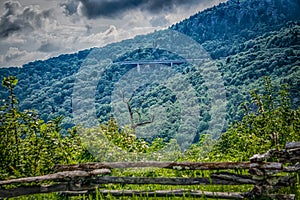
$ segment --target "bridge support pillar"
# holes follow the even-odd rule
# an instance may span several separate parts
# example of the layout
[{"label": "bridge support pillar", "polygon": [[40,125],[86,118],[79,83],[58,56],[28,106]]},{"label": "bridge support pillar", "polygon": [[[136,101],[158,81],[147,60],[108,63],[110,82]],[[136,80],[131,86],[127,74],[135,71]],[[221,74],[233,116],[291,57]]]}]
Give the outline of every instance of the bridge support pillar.
[{"label": "bridge support pillar", "polygon": [[137,67],[137,72],[140,73],[140,64],[138,62]]}]

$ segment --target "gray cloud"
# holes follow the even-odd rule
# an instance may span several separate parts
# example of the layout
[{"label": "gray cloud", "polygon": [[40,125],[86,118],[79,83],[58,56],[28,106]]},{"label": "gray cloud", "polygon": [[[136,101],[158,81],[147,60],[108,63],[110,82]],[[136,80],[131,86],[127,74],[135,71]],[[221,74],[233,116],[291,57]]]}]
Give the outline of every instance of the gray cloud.
[{"label": "gray cloud", "polygon": [[166,26],[164,25],[169,24],[169,21],[163,16],[159,16],[155,17],[150,20],[151,25],[154,26]]},{"label": "gray cloud", "polygon": [[[157,30],[188,17],[192,14],[219,2],[225,0],[188,0],[184,1],[176,0],[77,0],[8,0],[0,0],[0,67],[18,66],[34,60],[44,59],[62,54],[75,52],[83,49],[100,46],[130,38],[136,35],[145,34]],[[56,7],[60,4],[60,8]]]},{"label": "gray cloud", "polygon": [[52,52],[57,51],[61,48],[60,47],[54,44],[47,42],[49,43],[43,43],[38,49],[38,51],[45,52]]},{"label": "gray cloud", "polygon": [[60,6],[64,8],[64,11],[66,15],[72,15],[77,13],[77,9],[79,4],[79,1],[73,0],[67,0],[69,1],[60,4]]},{"label": "gray cloud", "polygon": [[4,58],[5,62],[10,62],[10,61],[15,59],[21,56],[23,56],[27,53],[25,51],[21,51],[17,48],[13,47],[11,47],[7,53]]},{"label": "gray cloud", "polygon": [[126,11],[133,10],[139,10],[147,12],[154,14],[163,12],[164,11],[169,11],[176,7],[181,6],[191,6],[202,2],[198,0],[68,0],[68,1],[60,5],[66,10],[65,13],[71,15],[75,13],[75,7],[77,12],[78,8],[82,14],[88,18],[95,18],[100,17],[115,18],[124,15]]},{"label": "gray cloud", "polygon": [[4,3],[5,12],[4,13],[0,18],[0,38],[5,38],[9,36],[14,33],[22,31],[32,31],[36,29],[39,29],[43,27],[44,19],[48,18],[51,14],[51,10],[47,10],[40,12],[36,7],[30,6],[32,7],[22,7],[20,3],[17,1],[8,1]]}]

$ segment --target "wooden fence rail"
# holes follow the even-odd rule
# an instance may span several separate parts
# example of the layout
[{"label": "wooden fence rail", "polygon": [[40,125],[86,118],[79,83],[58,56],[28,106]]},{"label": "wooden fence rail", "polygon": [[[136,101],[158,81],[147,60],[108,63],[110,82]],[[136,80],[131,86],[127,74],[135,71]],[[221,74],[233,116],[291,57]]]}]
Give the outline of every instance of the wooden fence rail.
[{"label": "wooden fence rail", "polygon": [[[124,196],[164,197],[167,196],[182,196],[186,195],[196,197],[213,197],[231,199],[260,198],[267,197],[273,199],[295,199],[295,194],[277,194],[280,188],[287,187],[297,184],[296,175],[300,173],[300,142],[286,143],[286,148],[282,150],[273,149],[261,155],[254,155],[249,162],[210,162],[206,163],[194,162],[131,162],[89,163],[70,165],[58,165],[55,169],[57,173],[42,176],[13,179],[0,181],[0,199],[32,194],[59,192],[69,195],[74,195],[85,194],[97,191],[103,195]],[[134,184],[138,185],[145,184],[180,185],[254,185],[253,189],[250,192],[242,193],[210,192],[194,190],[166,190],[148,191],[126,190],[105,190],[104,184]],[[249,173],[245,175],[229,172],[211,172],[209,177],[190,177],[186,178],[178,177],[164,177],[160,178],[140,177],[118,177],[110,175],[112,169],[141,168],[147,168],[145,167],[179,170],[230,170],[234,169],[245,170]],[[17,184],[16,188],[5,189],[7,185]],[[39,185],[31,186],[23,186],[29,183],[36,183]],[[268,159],[276,159],[280,162],[267,162]],[[54,182],[51,184],[44,184],[48,181]],[[285,171],[285,175],[281,174]]]},{"label": "wooden fence rail", "polygon": [[256,168],[270,170],[283,170],[283,163],[273,162],[264,163],[260,162],[203,162],[205,163],[199,162],[155,162],[149,161],[147,162],[115,162],[105,163],[106,162],[99,163],[89,163],[69,165],[57,165],[55,169],[57,171],[65,171],[80,170],[89,171],[97,169],[115,169],[136,168],[140,168],[151,167],[180,170],[211,170],[234,169],[245,169]]}]

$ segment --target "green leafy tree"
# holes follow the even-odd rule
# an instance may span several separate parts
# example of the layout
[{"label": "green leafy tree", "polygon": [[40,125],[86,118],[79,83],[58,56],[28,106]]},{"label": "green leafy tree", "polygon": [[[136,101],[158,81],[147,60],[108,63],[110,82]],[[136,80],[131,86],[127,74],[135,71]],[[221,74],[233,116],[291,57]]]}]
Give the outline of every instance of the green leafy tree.
[{"label": "green leafy tree", "polygon": [[3,105],[1,106],[0,119],[0,179],[13,176],[13,177],[37,175],[48,173],[52,171],[55,164],[69,163],[78,162],[79,159],[84,159],[84,154],[86,153],[86,149],[81,145],[79,136],[76,133],[76,128],[69,130],[69,135],[63,138],[60,133],[60,125],[62,117],[57,118],[49,121],[47,123],[42,120],[35,111],[27,110],[21,112],[18,108],[18,101],[15,95],[14,89],[19,81],[15,77],[11,76],[3,79],[2,85],[9,90],[9,95],[7,99],[3,101]]},{"label": "green leafy tree", "polygon": [[[0,147],[1,151],[0,156],[1,154],[2,165],[8,162],[11,165],[7,165],[11,168],[15,168],[19,165],[20,149],[20,134],[17,129],[18,127],[20,114],[15,106],[18,102],[14,93],[14,89],[18,82],[17,77],[8,77],[3,79],[2,85],[9,90],[9,96],[7,100],[4,100],[4,104],[1,108],[1,115],[0,119],[1,124],[0,128],[1,138],[1,145]],[[4,134],[9,133],[10,134]]]},{"label": "green leafy tree", "polygon": [[247,160],[256,153],[263,153],[272,148],[282,149],[288,141],[300,141],[300,107],[297,109],[293,109],[289,95],[287,91],[288,87],[286,85],[282,85],[279,91],[276,91],[269,78],[264,78],[264,91],[260,93],[254,90],[251,94],[251,102],[243,104],[245,114],[242,120],[233,124],[226,133],[223,134],[214,149],[210,154],[210,159],[225,160]]}]

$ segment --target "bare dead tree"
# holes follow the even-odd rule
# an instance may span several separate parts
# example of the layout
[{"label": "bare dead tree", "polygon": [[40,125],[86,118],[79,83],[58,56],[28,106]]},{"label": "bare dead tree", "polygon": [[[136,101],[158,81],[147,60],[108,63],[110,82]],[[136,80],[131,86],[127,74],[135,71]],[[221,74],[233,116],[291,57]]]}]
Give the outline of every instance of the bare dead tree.
[{"label": "bare dead tree", "polygon": [[[122,101],[126,104],[128,112],[129,112],[130,121],[131,125],[131,128],[135,134],[135,129],[140,126],[143,126],[149,124],[153,122],[155,117],[154,114],[151,114],[151,119],[147,121],[142,121],[141,116],[141,115],[137,110],[133,110],[131,107],[130,103],[133,97],[133,93],[128,99],[125,98],[124,91],[119,92],[121,93]],[[134,114],[135,112],[138,116],[138,119],[136,123],[134,119],[134,118]]]}]

